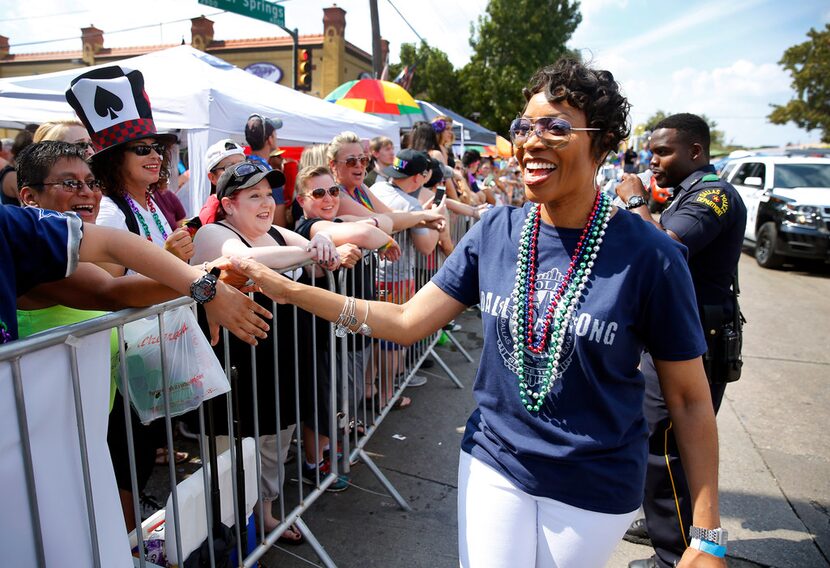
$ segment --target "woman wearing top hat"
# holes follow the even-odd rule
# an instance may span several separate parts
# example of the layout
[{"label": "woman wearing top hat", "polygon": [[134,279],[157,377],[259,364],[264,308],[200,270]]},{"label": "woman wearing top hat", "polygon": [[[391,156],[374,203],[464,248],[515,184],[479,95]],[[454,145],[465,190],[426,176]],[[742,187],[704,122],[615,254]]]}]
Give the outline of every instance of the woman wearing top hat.
[{"label": "woman wearing top hat", "polygon": [[[171,160],[171,148],[177,141],[176,135],[166,133],[157,133],[149,100],[144,90],[142,73],[134,70],[127,72],[117,65],[91,71],[75,78],[66,94],[68,101],[84,124],[97,151],[91,158],[91,167],[94,175],[103,185],[104,197],[101,202],[97,224],[129,230],[164,248],[183,260],[188,261],[193,255],[193,246],[189,232],[184,228],[172,228],[152,193],[159,188],[160,178],[166,179]],[[116,275],[123,274],[122,267],[105,267]]]},{"label": "woman wearing top hat", "polygon": [[[127,71],[116,65],[90,71],[74,78],[65,96],[85,127],[96,152],[89,160],[93,176],[102,183],[103,195],[96,224],[130,231],[167,250],[186,262],[193,256],[193,247],[190,235],[184,227],[175,231],[152,196],[169,167],[171,146],[178,140],[174,134],[157,134],[141,71]],[[109,423],[108,440],[128,529],[132,528],[134,516],[125,420],[119,393],[117,393]],[[137,483],[140,492],[144,489],[156,463],[164,463],[168,458],[164,445],[164,425],[161,420],[145,427],[132,412]],[[121,265],[101,265],[114,276],[122,276],[126,271]],[[176,452],[176,461],[187,459],[187,453]]]}]

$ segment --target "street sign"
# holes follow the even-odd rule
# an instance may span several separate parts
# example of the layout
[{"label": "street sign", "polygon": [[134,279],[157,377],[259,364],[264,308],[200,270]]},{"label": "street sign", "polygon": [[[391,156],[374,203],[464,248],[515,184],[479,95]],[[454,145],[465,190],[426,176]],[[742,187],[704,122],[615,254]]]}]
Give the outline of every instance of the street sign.
[{"label": "street sign", "polygon": [[264,0],[199,0],[200,4],[250,17],[274,24],[284,28],[285,24],[285,13],[284,6],[280,5]]}]

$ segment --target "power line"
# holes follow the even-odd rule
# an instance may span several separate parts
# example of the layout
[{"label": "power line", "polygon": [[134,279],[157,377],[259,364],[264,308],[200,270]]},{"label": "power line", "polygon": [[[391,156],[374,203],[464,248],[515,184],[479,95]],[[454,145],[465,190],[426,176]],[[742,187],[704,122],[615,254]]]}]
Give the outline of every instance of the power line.
[{"label": "power line", "polygon": [[391,0],[387,0],[388,2],[406,24],[422,43],[427,43],[423,38],[414,28],[392,2]]},{"label": "power line", "polygon": [[[159,26],[190,21],[192,18],[183,18],[177,20],[162,22],[117,30],[104,32],[108,35],[116,34],[150,28],[154,28]],[[30,42],[12,44],[8,47],[18,47],[58,42],[77,39],[78,35],[70,37]],[[221,11],[208,14],[204,17],[210,17],[228,13],[225,11]]]}]

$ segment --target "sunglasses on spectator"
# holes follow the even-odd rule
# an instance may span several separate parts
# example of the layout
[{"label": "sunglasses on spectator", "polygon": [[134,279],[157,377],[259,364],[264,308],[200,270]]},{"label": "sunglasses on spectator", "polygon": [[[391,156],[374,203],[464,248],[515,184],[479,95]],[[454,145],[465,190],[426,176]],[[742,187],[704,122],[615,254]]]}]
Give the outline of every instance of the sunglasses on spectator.
[{"label": "sunglasses on spectator", "polygon": [[560,143],[567,140],[570,135],[573,131],[597,131],[601,129],[597,128],[581,128],[573,127],[567,120],[557,117],[542,117],[535,119],[520,117],[514,120],[510,126],[510,136],[514,145],[521,146],[527,142],[532,134],[535,134],[539,139],[545,143]]},{"label": "sunglasses on spectator", "polygon": [[54,182],[30,183],[24,185],[33,186],[43,186],[57,186],[69,193],[80,193],[84,187],[88,187],[91,191],[96,192],[102,191],[102,182],[96,179],[86,180],[67,179]]},{"label": "sunglasses on spectator", "polygon": [[324,198],[327,193],[331,198],[339,197],[340,187],[335,185],[328,188],[316,188],[305,193],[310,196],[314,199],[320,199]]},{"label": "sunglasses on spectator", "polygon": [[156,152],[159,156],[163,156],[165,152],[166,146],[160,143],[156,143],[152,144],[140,144],[132,146],[127,146],[126,150],[131,152],[139,156],[146,156],[150,154],[151,150]]},{"label": "sunglasses on spectator", "polygon": [[369,162],[369,158],[366,156],[351,156],[343,160],[336,160],[336,162],[341,163],[345,163],[349,167],[355,167],[359,162],[361,166],[366,167]]},{"label": "sunglasses on spectator", "polygon": [[258,163],[250,162],[246,161],[229,167],[233,173],[234,178],[239,179],[261,172],[271,171],[263,165]]},{"label": "sunglasses on spectator", "polygon": [[73,144],[82,150],[90,150],[94,151],[96,149],[91,141],[80,141]]}]

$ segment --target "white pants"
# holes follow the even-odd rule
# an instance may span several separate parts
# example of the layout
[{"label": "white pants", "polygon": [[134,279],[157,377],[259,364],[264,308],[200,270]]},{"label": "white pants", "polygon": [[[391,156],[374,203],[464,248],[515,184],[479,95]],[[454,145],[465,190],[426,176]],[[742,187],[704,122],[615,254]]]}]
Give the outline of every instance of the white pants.
[{"label": "white pants", "polygon": [[618,515],[599,513],[574,507],[552,499],[533,496],[522,491],[491,467],[463,451],[460,456],[458,482],[459,559],[462,568],[603,568],[638,511]]}]

